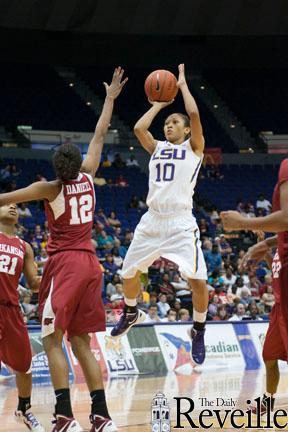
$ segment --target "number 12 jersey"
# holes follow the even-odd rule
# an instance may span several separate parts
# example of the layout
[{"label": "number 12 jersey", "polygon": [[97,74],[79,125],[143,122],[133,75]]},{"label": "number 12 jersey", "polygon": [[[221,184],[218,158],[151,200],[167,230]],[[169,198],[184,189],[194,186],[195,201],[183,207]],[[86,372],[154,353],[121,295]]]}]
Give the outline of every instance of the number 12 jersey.
[{"label": "number 12 jersey", "polygon": [[50,255],[56,252],[67,250],[80,250],[94,252],[91,241],[91,236],[94,218],[95,202],[95,192],[92,177],[88,174],[80,173],[77,179],[61,182],[63,183],[61,191],[53,202],[44,201],[45,211],[48,222],[48,226],[50,233],[47,250]]}]

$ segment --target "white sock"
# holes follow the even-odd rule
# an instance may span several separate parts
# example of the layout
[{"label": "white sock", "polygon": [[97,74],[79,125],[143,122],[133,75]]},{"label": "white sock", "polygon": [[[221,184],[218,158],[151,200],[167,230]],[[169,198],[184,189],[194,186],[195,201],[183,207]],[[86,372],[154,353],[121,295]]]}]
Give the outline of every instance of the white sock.
[{"label": "white sock", "polygon": [[204,323],[206,320],[207,310],[204,312],[199,312],[194,309],[193,310],[193,321],[195,322]]},{"label": "white sock", "polygon": [[135,299],[129,299],[125,297],[124,296],[124,301],[126,305],[132,307],[136,307],[137,304],[137,300]]}]

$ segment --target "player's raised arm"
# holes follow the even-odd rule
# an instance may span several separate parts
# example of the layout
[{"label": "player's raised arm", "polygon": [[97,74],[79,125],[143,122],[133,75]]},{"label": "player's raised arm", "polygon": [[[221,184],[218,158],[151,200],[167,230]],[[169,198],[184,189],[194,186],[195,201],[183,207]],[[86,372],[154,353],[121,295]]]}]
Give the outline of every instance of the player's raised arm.
[{"label": "player's raised arm", "polygon": [[14,203],[26,202],[45,199],[48,199],[48,201],[53,201],[61,190],[61,182],[57,180],[56,181],[46,182],[40,181],[32,184],[25,188],[19,189],[11,192],[0,194],[0,206],[6,205]]},{"label": "player's raised arm", "polygon": [[172,103],[173,103],[173,100],[168,102],[158,102],[149,100],[152,106],[137,122],[134,127],[134,132],[137,138],[142,146],[149,154],[153,154],[156,146],[157,142],[154,138],[149,129],[154,119],[161,110]]},{"label": "player's raised arm", "polygon": [[184,63],[178,66],[179,72],[178,82],[177,84],[182,94],[184,101],[185,109],[190,120],[191,136],[190,141],[192,149],[198,156],[202,156],[204,151],[205,143],[200,117],[197,105],[194,98],[189,90],[186,80],[185,75]]},{"label": "player's raised arm", "polygon": [[122,82],[124,71],[121,67],[115,69],[113,76],[111,84],[109,85],[105,82],[103,83],[105,87],[106,91],[106,96],[102,111],[96,126],[94,135],[89,145],[87,155],[83,162],[81,167],[81,171],[89,174],[94,177],[100,163],[101,155],[104,143],[105,136],[106,136],[111,119],[114,105],[114,101],[118,96],[129,78],[125,78]]},{"label": "player's raised arm", "polygon": [[37,275],[37,266],[34,261],[34,254],[32,248],[30,244],[26,243],[26,251],[24,259],[24,263],[23,272],[27,281],[29,288],[34,292],[38,292],[40,287],[41,279],[42,278]]}]

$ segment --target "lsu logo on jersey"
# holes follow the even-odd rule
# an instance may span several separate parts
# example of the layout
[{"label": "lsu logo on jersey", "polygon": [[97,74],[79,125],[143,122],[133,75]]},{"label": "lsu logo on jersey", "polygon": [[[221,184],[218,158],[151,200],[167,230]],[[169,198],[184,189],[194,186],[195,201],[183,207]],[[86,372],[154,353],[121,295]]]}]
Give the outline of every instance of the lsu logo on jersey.
[{"label": "lsu logo on jersey", "polygon": [[168,148],[164,148],[166,149],[158,150],[156,151],[152,158],[152,160],[185,160],[186,156],[186,149]]}]

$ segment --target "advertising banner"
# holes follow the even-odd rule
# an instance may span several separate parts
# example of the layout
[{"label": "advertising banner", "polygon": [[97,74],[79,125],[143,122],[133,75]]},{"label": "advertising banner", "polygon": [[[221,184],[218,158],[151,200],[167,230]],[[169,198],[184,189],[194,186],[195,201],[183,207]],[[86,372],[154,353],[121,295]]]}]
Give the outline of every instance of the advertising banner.
[{"label": "advertising banner", "polygon": [[167,369],[163,355],[153,326],[137,327],[132,328],[128,334],[128,338],[133,356],[137,366],[140,373],[155,373],[156,370],[158,374],[159,373],[166,373]]},{"label": "advertising banner", "polygon": [[115,339],[110,336],[110,330],[105,332],[101,332],[97,333],[97,339],[102,351],[104,358],[108,374],[113,376],[121,375],[138,374],[139,372],[131,350],[129,342],[127,336]]}]

